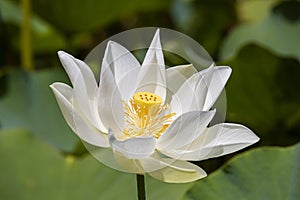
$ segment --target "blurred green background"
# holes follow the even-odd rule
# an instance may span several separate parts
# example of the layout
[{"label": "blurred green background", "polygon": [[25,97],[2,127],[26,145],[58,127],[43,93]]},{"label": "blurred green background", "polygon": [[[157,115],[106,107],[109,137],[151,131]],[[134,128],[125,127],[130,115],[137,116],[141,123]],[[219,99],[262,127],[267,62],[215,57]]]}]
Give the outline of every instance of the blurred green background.
[{"label": "blurred green background", "polygon": [[[187,184],[165,184],[146,176],[148,199],[257,199],[300,199],[300,145],[296,143],[300,141],[300,1],[260,0],[214,0],[210,1],[192,0],[153,0],[149,1],[129,0],[125,1],[117,0],[104,1],[88,0],[0,0],[0,164],[0,199],[136,199],[136,192],[134,175],[114,171],[99,163],[88,154],[79,140],[66,124],[48,84],[58,81],[69,83],[55,52],[65,50],[81,60],[99,43],[113,35],[126,30],[141,27],[162,27],[177,30],[193,38],[206,49],[218,65],[230,65],[234,71],[226,87],[227,105],[227,114],[226,121],[243,124],[251,128],[261,139],[259,143],[236,155],[232,155],[196,163],[212,174],[203,180]],[[178,64],[172,57],[167,61],[173,64]]]}]

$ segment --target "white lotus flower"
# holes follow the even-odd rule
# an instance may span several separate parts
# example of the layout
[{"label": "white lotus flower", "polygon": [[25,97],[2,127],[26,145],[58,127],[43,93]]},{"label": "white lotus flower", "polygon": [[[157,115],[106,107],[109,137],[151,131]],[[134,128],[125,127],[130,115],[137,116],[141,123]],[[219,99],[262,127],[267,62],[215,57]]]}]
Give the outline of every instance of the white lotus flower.
[{"label": "white lotus flower", "polygon": [[199,167],[187,161],[197,161],[232,153],[248,146],[260,140],[251,130],[239,124],[223,123],[208,127],[215,113],[211,108],[221,92],[231,73],[230,67],[224,66],[212,66],[198,73],[192,65],[182,65],[165,69],[164,61],[158,29],[148,50],[142,65],[137,60],[129,51],[119,44],[112,41],[108,42],[102,64],[99,85],[90,69],[85,63],[62,51],[58,52],[59,57],[72,83],[73,88],[63,83],[55,82],[51,86],[61,110],[68,124],[77,135],[85,142],[94,146],[111,149],[114,156],[110,159],[115,159],[126,171],[139,173],[147,173],[156,178],[166,182],[189,182],[205,177],[207,173]]}]

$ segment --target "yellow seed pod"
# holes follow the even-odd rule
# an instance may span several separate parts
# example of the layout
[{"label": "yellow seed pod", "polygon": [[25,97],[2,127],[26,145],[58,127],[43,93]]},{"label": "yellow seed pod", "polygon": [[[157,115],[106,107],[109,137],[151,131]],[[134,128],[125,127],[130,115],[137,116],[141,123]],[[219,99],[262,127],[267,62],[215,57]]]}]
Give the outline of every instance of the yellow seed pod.
[{"label": "yellow seed pod", "polygon": [[133,98],[136,104],[141,107],[148,108],[152,106],[153,105],[160,105],[162,102],[162,98],[159,96],[153,93],[149,92],[138,92],[133,95]]}]

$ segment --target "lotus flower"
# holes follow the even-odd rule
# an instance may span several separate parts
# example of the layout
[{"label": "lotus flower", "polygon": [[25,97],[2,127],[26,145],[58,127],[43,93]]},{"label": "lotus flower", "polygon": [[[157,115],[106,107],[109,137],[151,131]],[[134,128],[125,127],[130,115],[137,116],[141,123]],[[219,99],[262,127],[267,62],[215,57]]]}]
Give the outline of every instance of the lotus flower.
[{"label": "lotus flower", "polygon": [[111,150],[112,155],[111,159],[116,161],[125,171],[143,174],[147,173],[151,176],[162,181],[175,183],[195,181],[206,176],[205,171],[198,166],[186,161],[199,161],[228,154],[240,150],[260,140],[250,129],[242,125],[229,123],[223,123],[210,126],[210,123],[216,112],[212,107],[223,89],[231,73],[231,68],[226,66],[216,66],[212,65],[208,68],[199,72],[191,64],[171,67],[166,69],[158,30],[155,34],[142,64],[124,47],[113,41],[108,42],[102,63],[99,84],[96,80],[93,73],[87,64],[62,51],[58,51],[58,56],[72,83],[73,88],[66,84],[58,82],[52,84],[51,86],[61,110],[68,124],[81,140],[97,148]]}]

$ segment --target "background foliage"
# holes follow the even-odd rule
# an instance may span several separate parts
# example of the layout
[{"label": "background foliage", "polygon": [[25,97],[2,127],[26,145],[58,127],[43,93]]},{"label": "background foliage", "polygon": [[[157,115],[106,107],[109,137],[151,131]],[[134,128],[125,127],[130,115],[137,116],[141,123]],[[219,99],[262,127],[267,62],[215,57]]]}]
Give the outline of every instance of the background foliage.
[{"label": "background foliage", "polygon": [[[200,43],[211,55],[218,65],[230,65],[233,69],[233,73],[226,87],[227,104],[227,116],[226,121],[244,124],[251,128],[261,139],[253,150],[248,149],[231,159],[232,155],[197,163],[207,171],[212,172],[206,179],[187,184],[165,184],[146,176],[148,198],[154,199],[300,199],[300,193],[300,146],[296,144],[300,139],[300,1],[260,0],[219,0],[207,1],[185,0],[147,1],[129,0],[125,2],[120,0],[101,1],[91,0],[82,1],[76,0],[35,0],[31,2],[32,9],[29,26],[32,38],[32,66],[27,70],[22,59],[22,48],[31,49],[26,46],[20,47],[24,22],[22,2],[17,0],[0,0],[0,183],[0,199],[134,199],[136,195],[134,175],[117,172],[97,162],[86,152],[79,140],[65,123],[48,85],[56,81],[69,82],[57,58],[56,51],[62,49],[81,59],[96,45],[108,37],[125,30],[148,26],[163,27],[177,30],[190,36]],[[176,64],[176,60],[169,60],[171,64]]]}]

